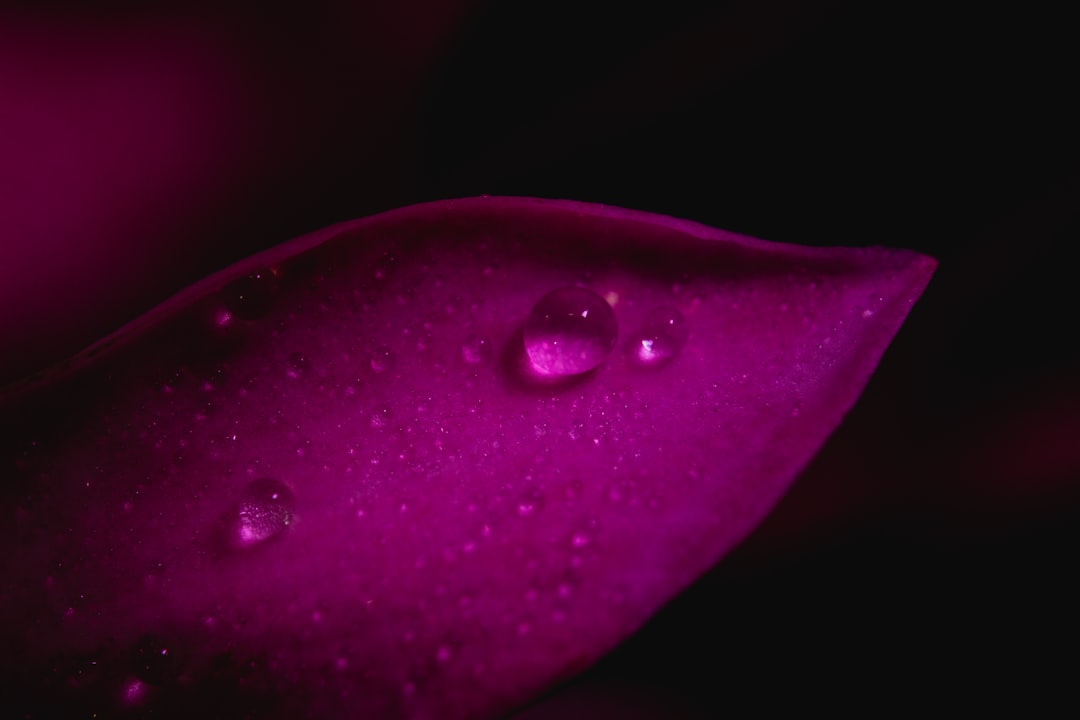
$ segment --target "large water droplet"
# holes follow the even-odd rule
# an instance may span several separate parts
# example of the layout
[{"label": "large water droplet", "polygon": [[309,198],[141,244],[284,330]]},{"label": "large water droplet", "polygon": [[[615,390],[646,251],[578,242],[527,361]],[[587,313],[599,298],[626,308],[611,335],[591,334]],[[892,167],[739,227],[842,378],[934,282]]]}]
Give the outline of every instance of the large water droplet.
[{"label": "large water droplet", "polygon": [[618,331],[617,321],[609,304],[597,294],[584,288],[569,287],[552,291],[540,299],[529,314],[524,330],[525,349],[534,369],[541,374],[561,376],[584,373],[597,367],[609,356],[616,343]]},{"label": "large water droplet", "polygon": [[672,307],[666,306],[654,309],[648,313],[637,336],[632,349],[635,359],[643,365],[653,366],[668,362],[679,353],[687,341],[688,331],[685,320],[680,311]]},{"label": "large water droplet", "polygon": [[238,505],[237,542],[243,546],[249,546],[269,539],[281,533],[291,522],[293,511],[293,494],[283,483],[270,478],[262,478],[253,481],[245,487]]}]

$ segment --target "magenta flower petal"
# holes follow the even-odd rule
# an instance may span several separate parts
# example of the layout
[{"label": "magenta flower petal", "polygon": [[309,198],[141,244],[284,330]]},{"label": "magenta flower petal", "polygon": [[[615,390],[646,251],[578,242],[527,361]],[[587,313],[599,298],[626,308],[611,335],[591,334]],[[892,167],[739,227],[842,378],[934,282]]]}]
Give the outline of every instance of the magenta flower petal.
[{"label": "magenta flower petal", "polygon": [[[665,217],[580,203],[510,198],[479,198],[420,205],[328,228],[257,256],[200,283],[76,359],[71,368],[8,390],[3,406],[6,500],[15,517],[4,532],[3,612],[6,673],[20,679],[24,704],[99,710],[128,705],[162,714],[202,711],[288,717],[481,717],[507,711],[600,658],[753,530],[851,407],[936,265],[912,252],[877,249],[815,249],[769,243]],[[618,342],[586,343],[592,325],[568,315],[588,357],[576,374],[537,372],[522,341],[533,305],[552,290],[575,285],[592,293],[565,293],[565,304],[607,299],[618,323]],[[546,370],[576,365],[544,360]]]}]

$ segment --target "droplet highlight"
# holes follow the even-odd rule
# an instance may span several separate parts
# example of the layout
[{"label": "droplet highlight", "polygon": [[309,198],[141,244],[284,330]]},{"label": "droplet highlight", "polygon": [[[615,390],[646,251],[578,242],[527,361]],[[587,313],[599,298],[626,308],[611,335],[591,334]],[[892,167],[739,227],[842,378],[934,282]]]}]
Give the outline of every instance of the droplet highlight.
[{"label": "droplet highlight", "polygon": [[249,546],[261,543],[278,535],[286,529],[292,520],[294,495],[283,483],[270,478],[262,478],[253,481],[244,488],[238,506],[238,521],[236,527],[236,542],[241,546]]},{"label": "droplet highlight", "polygon": [[674,307],[664,306],[656,308],[648,313],[632,345],[632,354],[637,362],[646,366],[656,366],[669,362],[680,353],[688,338],[688,328],[682,313]]},{"label": "droplet highlight", "polygon": [[524,328],[525,349],[533,369],[541,375],[556,376],[576,375],[593,370],[605,361],[615,346],[618,334],[618,325],[612,308],[601,296],[586,288],[568,287],[555,290],[545,295],[532,308]]}]

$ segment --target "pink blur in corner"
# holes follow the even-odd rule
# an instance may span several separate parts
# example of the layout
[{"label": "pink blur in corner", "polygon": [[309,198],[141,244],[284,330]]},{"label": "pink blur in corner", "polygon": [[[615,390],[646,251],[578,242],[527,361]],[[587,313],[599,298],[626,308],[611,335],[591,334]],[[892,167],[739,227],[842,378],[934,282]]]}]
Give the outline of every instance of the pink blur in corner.
[{"label": "pink blur in corner", "polygon": [[0,234],[0,345],[17,350],[4,353],[0,377],[28,371],[40,357],[69,350],[63,343],[87,344],[98,334],[85,325],[95,316],[121,314],[134,293],[142,292],[180,250],[166,248],[164,234],[182,231],[191,213],[216,201],[229,187],[230,163],[242,130],[237,123],[247,109],[236,82],[239,69],[211,24],[184,18],[163,18],[96,26],[72,21],[7,19],[0,26],[0,154]]}]

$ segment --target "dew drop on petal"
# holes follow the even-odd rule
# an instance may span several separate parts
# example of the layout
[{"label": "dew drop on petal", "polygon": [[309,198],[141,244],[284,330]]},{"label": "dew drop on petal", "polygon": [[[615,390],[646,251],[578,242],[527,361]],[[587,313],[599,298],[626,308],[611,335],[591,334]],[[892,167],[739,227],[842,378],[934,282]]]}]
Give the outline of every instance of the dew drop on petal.
[{"label": "dew drop on petal", "polygon": [[245,487],[238,505],[237,542],[244,547],[262,542],[279,534],[290,524],[293,513],[293,494],[283,483],[270,478],[262,478],[253,481]]},{"label": "dew drop on petal", "polygon": [[632,351],[635,359],[642,365],[655,366],[671,360],[681,351],[688,338],[688,331],[685,320],[680,311],[672,307],[666,306],[657,308],[648,313],[634,341]]},{"label": "dew drop on petal", "polygon": [[559,376],[580,374],[596,368],[607,359],[616,343],[618,328],[614,312],[604,299],[589,289],[569,287],[555,290],[542,297],[531,310],[524,327],[524,345],[533,368],[541,374]]}]

